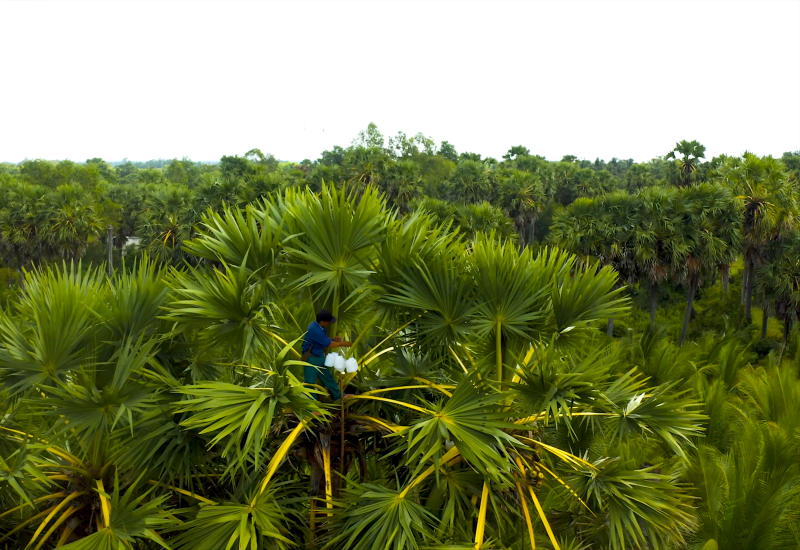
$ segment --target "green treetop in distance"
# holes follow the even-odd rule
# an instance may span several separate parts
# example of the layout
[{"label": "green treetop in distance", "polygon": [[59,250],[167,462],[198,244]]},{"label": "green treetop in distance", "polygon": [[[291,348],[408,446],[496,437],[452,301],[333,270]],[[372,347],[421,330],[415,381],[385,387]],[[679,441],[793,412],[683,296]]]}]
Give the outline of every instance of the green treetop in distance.
[{"label": "green treetop in distance", "polygon": [[691,141],[682,140],[681,142],[677,143],[674,149],[667,154],[665,158],[670,159],[677,159],[677,163],[680,170],[680,184],[685,187],[694,181],[700,159],[704,158],[706,147],[695,140]]}]

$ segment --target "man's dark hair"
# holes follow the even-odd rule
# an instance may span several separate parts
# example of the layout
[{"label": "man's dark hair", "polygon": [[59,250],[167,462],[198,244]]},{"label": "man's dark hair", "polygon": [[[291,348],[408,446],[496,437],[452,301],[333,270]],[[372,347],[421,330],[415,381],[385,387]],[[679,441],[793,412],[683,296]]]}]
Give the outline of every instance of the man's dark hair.
[{"label": "man's dark hair", "polygon": [[333,316],[329,310],[325,309],[321,309],[316,315],[316,322],[329,322],[333,323],[336,322],[337,318]]}]

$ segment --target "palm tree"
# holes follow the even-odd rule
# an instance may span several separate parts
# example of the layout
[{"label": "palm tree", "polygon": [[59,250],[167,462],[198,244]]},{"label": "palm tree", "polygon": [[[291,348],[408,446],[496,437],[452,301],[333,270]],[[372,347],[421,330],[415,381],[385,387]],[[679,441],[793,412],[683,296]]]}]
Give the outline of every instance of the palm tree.
[{"label": "palm tree", "polygon": [[477,160],[461,160],[452,172],[446,185],[448,197],[451,201],[471,204],[491,200],[493,188],[490,173],[485,164]]},{"label": "palm tree", "polygon": [[718,184],[703,183],[698,185],[681,190],[678,196],[678,211],[682,216],[682,222],[679,229],[687,244],[686,253],[677,275],[687,283],[687,306],[680,338],[680,345],[684,344],[693,309],[694,299],[704,273],[708,274],[710,268],[716,269],[719,264],[729,266],[738,251],[740,240],[740,222],[736,215],[740,205],[725,186]]},{"label": "palm tree", "polygon": [[151,257],[178,263],[186,257],[182,248],[185,242],[192,238],[197,214],[194,205],[194,196],[186,186],[168,184],[157,186],[151,190],[145,201],[144,208],[137,225],[137,234],[142,240],[142,244],[148,251]]},{"label": "palm tree", "polygon": [[[218,211],[222,209],[224,205],[234,205],[238,204],[239,198],[245,185],[243,176],[226,175],[221,177],[204,178],[197,190],[197,195],[200,205],[200,210],[204,210],[208,208]],[[205,174],[205,176],[213,176],[210,174]]]},{"label": "palm tree", "polygon": [[453,227],[458,229],[469,238],[473,238],[479,233],[488,233],[493,232],[502,238],[516,240],[517,236],[513,222],[500,208],[484,201],[480,203],[470,204],[452,204],[452,219],[454,223]]},{"label": "palm tree", "polygon": [[358,191],[365,188],[370,185],[380,185],[383,180],[389,160],[383,149],[376,147],[368,147],[359,146],[348,149],[344,160],[346,169],[350,176],[348,181],[353,184],[353,188]]},{"label": "palm tree", "polygon": [[400,213],[404,214],[408,213],[411,204],[414,199],[422,194],[421,179],[418,165],[414,162],[410,160],[399,160],[390,165],[384,180],[381,185],[384,192],[389,203],[395,205]]},{"label": "palm tree", "polygon": [[677,208],[677,190],[661,187],[651,187],[638,194],[638,198],[641,202],[640,221],[640,230],[635,238],[638,244],[635,260],[642,270],[642,279],[648,282],[650,294],[650,321],[653,325],[656,320],[656,311],[660,286],[667,277],[676,271],[676,267],[682,263],[687,251],[687,243],[680,229],[682,220]]},{"label": "palm tree", "polygon": [[676,161],[680,172],[680,185],[684,187],[690,185],[695,179],[698,169],[699,159],[704,158],[705,152],[705,147],[695,140],[691,141],[682,140],[681,142],[677,143],[674,149],[664,157],[667,159],[676,159],[676,153],[682,156]]},{"label": "palm tree", "polygon": [[769,307],[772,308],[777,318],[783,323],[784,331],[783,335],[784,345],[788,343],[789,335],[792,326],[800,311],[800,235],[796,228],[791,231],[783,234],[779,240],[770,243],[767,255],[768,259],[756,272],[757,280],[755,286],[756,294],[761,297],[764,308],[764,318],[762,322],[762,339],[766,337],[766,333]]},{"label": "palm tree", "polygon": [[0,211],[0,233],[10,249],[15,259],[20,278],[20,284],[24,284],[24,267],[30,262],[37,258],[41,258],[41,247],[43,240],[42,229],[45,225],[45,211],[43,198],[47,192],[45,188],[24,183],[14,183],[7,187],[4,206]]},{"label": "palm tree", "polygon": [[53,191],[45,196],[45,208],[47,212],[48,222],[45,226],[46,230],[42,235],[49,248],[59,257],[69,259],[77,259],[81,257],[90,243],[94,241],[101,233],[104,228],[103,221],[96,210],[92,196],[77,184],[59,186]]},{"label": "palm tree", "polygon": [[508,215],[515,222],[521,245],[532,244],[535,240],[536,223],[542,212],[544,205],[544,193],[540,178],[535,174],[519,170],[513,169],[498,174],[498,196],[500,203]]},{"label": "palm tree", "polygon": [[[641,270],[635,259],[642,254],[637,250],[642,239],[636,234],[640,223],[637,198],[626,193],[619,192],[594,198],[579,198],[555,217],[551,231],[551,237],[555,243],[586,258],[595,258],[605,265],[612,266],[617,274],[617,284],[620,288],[637,283]],[[613,336],[613,316],[608,321],[607,332],[608,336]]]},{"label": "palm tree", "polygon": [[767,245],[772,240],[794,225],[794,219],[797,209],[797,200],[783,164],[770,156],[760,157],[746,151],[741,158],[735,157],[728,158],[717,171],[719,178],[731,188],[742,200],[742,230],[743,252],[745,268],[743,287],[743,299],[745,306],[745,317],[749,323],[751,317],[751,307],[755,273],[755,268],[763,263]]}]

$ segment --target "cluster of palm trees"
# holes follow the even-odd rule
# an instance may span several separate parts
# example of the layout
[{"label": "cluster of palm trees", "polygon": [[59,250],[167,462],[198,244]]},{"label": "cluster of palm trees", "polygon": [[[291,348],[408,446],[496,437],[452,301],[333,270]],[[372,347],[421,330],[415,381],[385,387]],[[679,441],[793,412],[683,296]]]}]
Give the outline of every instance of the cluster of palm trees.
[{"label": "cluster of palm trees", "polygon": [[798,212],[798,192],[780,160],[746,153],[741,157],[726,158],[711,174],[710,182],[691,183],[692,157],[681,164],[688,178],[685,187],[650,187],[632,194],[620,192],[579,199],[556,215],[550,231],[555,243],[582,256],[596,257],[617,271],[621,283],[649,288],[651,322],[655,322],[659,288],[668,280],[679,282],[686,288],[687,304],[680,340],[684,344],[693,308],[693,300],[701,282],[720,280],[727,293],[731,265],[738,258],[743,258],[744,276],[742,300],[745,305],[745,318],[749,323],[754,295],[764,309],[763,329],[771,310],[784,324],[786,337],[800,310],[800,266],[796,252],[800,246],[800,234],[794,220]]},{"label": "cluster of palm trees", "polygon": [[[514,548],[586,549],[795,548],[800,484],[797,355],[786,354],[782,363],[754,368],[746,348],[734,338],[707,338],[696,345],[677,348],[653,330],[637,338],[610,340],[596,326],[605,319],[624,316],[629,305],[613,268],[552,248],[535,253],[493,233],[463,234],[420,212],[401,218],[373,186],[350,189],[324,185],[320,191],[290,188],[246,207],[209,210],[181,249],[194,267],[177,268],[143,259],[109,277],[103,269],[70,264],[46,266],[27,272],[25,288],[0,318],[0,543],[16,547],[82,550],[130,548],[217,549],[327,548],[331,549]],[[360,370],[338,378],[355,396],[332,404],[320,388],[303,385],[299,342],[315,310],[327,306],[340,319],[334,330],[351,338]]]},{"label": "cluster of palm trees", "polygon": [[103,217],[90,193],[77,184],[63,185],[51,190],[40,186],[15,181],[0,187],[0,248],[2,255],[8,258],[10,264],[20,269],[39,258],[54,257],[61,259],[79,259],[89,246],[104,230]]}]

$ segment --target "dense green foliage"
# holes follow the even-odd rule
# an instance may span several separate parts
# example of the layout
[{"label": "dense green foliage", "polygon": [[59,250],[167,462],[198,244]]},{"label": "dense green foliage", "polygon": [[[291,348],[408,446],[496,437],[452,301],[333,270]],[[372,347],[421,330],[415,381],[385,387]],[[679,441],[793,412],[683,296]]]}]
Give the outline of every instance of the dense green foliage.
[{"label": "dense green foliage", "polygon": [[[641,165],[628,161],[548,161],[517,145],[498,161],[401,133],[387,142],[372,124],[347,148],[336,147],[314,162],[284,163],[256,150],[209,165],[183,160],[120,164],[31,161],[0,167],[0,246],[7,270],[0,336],[0,543],[12,548],[336,549],[421,548],[771,549],[800,547],[800,353],[793,325],[800,313],[800,238],[797,227],[799,155],[722,157],[703,162],[705,150],[698,142],[682,142],[667,156]],[[336,376],[352,396],[333,404],[320,389],[303,384],[299,339],[318,308],[329,307],[340,320],[333,328],[355,343],[348,353],[359,360],[360,372]],[[763,331],[760,335],[749,318],[759,308]],[[122,248],[134,234],[139,240],[122,258]]]}]

